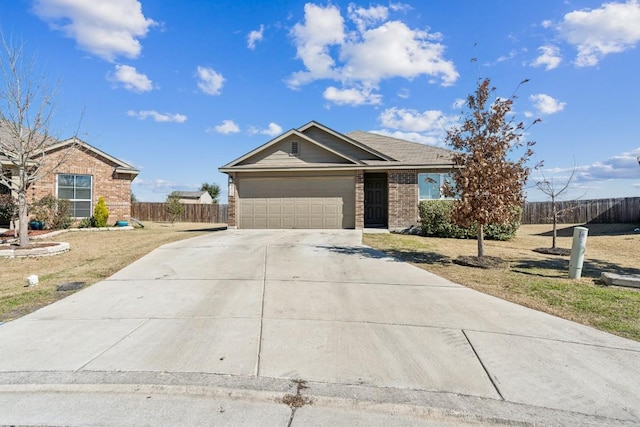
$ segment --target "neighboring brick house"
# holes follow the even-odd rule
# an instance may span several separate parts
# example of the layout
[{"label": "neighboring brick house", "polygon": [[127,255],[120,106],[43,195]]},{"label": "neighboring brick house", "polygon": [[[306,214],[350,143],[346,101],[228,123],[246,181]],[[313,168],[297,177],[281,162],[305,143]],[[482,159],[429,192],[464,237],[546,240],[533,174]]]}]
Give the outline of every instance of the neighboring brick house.
[{"label": "neighboring brick house", "polygon": [[[118,220],[129,220],[131,213],[131,183],[140,172],[128,164],[78,139],[68,139],[49,146],[45,153],[48,164],[56,164],[64,156],[64,160],[59,167],[39,180],[31,184],[28,190],[27,201],[31,203],[51,194],[60,199],[66,199],[71,201],[73,218],[80,219],[92,216],[94,207],[100,197],[103,197],[109,210],[109,223],[114,223]],[[12,167],[9,163],[3,162],[3,170],[15,177]]]},{"label": "neighboring brick house", "polygon": [[240,228],[349,228],[379,227],[393,229],[403,229],[417,224],[419,220],[418,207],[420,200],[442,198],[440,188],[450,177],[449,173],[453,167],[452,151],[372,133],[358,131],[342,134],[313,121],[301,127],[289,131],[218,169],[229,175],[229,203],[228,226]]}]

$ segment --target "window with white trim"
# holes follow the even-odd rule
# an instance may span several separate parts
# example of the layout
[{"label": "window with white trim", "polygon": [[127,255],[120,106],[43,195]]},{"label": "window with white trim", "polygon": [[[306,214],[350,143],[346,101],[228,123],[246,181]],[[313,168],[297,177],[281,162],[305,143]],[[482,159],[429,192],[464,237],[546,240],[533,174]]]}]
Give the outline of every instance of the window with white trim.
[{"label": "window with white trim", "polygon": [[57,174],[57,198],[71,201],[71,216],[77,218],[82,218],[91,217],[92,213],[92,175]]},{"label": "window with white trim", "polygon": [[448,182],[453,186],[455,185],[453,179],[449,173],[419,173],[418,176],[419,196],[419,200],[423,200],[446,199],[442,191],[442,187]]}]

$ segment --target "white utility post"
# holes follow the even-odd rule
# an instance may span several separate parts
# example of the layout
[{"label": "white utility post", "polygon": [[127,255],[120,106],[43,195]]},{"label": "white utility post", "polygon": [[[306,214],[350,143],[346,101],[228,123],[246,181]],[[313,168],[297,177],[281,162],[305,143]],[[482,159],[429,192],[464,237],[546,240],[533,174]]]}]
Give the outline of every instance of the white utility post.
[{"label": "white utility post", "polygon": [[569,266],[569,279],[580,279],[581,277],[588,232],[588,228],[582,227],[575,227],[574,230],[571,254]]}]

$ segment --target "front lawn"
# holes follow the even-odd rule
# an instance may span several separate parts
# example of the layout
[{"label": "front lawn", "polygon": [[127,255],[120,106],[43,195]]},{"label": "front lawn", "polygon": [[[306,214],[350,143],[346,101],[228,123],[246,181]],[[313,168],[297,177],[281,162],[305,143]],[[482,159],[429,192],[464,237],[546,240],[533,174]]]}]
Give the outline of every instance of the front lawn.
[{"label": "front lawn", "polygon": [[[625,337],[640,341],[640,291],[631,289],[604,287],[598,284],[599,273],[606,271],[624,274],[640,274],[638,255],[640,248],[640,233],[634,232],[635,225],[630,224],[586,225],[589,229],[582,278],[578,280],[568,280],[569,257],[546,255],[532,251],[532,249],[551,246],[550,225],[523,225],[515,238],[505,242],[485,241],[485,254],[502,258],[510,263],[506,269],[488,270],[461,266],[451,262],[459,256],[476,256],[476,241],[395,234],[364,234],[363,243],[455,282],[494,296]],[[561,225],[558,246],[571,249],[572,226]]]}]

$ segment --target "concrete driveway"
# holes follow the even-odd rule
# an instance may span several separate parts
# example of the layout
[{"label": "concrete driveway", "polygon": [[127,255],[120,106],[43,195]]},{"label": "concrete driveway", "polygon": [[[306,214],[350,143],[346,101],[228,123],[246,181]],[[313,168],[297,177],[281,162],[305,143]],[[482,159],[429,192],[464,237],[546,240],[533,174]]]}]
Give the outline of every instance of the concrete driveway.
[{"label": "concrete driveway", "polygon": [[32,314],[0,326],[0,424],[173,425],[177,424],[276,425],[413,425],[499,424],[513,421],[565,425],[634,425],[640,422],[640,344],[484,295],[362,246],[360,231],[236,231],[228,230],[163,246],[106,280]]}]

